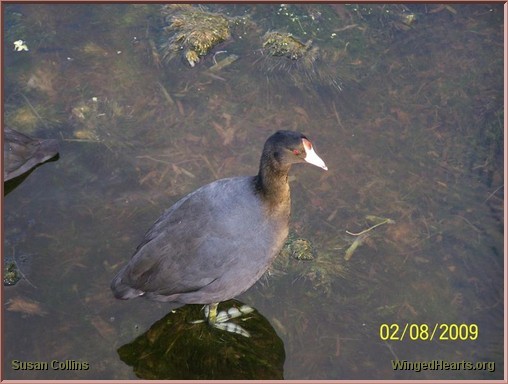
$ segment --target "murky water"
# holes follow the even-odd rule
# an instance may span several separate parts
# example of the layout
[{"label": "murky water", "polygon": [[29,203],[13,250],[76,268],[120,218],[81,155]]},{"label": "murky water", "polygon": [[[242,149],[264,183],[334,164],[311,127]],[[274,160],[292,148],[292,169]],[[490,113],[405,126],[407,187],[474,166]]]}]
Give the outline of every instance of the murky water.
[{"label": "murky water", "polygon": [[[4,122],[12,128],[34,136],[61,139],[59,160],[40,166],[3,199],[4,256],[16,260],[24,276],[18,284],[3,288],[3,370],[5,379],[253,378],[269,371],[269,378],[302,379],[501,379],[504,373],[503,344],[503,10],[502,5],[310,5],[227,5],[203,7],[236,18],[232,36],[191,69],[179,55],[157,67],[158,48],[166,38],[159,5],[4,5]],[[311,137],[330,171],[304,166],[293,167],[291,233],[311,241],[315,254],[314,260],[279,259],[269,274],[238,299],[258,310],[243,326],[253,333],[251,340],[210,330],[203,324],[189,325],[187,320],[201,316],[198,307],[182,307],[172,317],[166,305],[140,300],[121,302],[114,299],[108,286],[117,269],[129,259],[143,235],[162,211],[188,192],[217,178],[256,173],[263,141],[277,129],[299,130]],[[318,57],[302,65],[277,61],[263,54],[263,37],[267,31],[289,32],[318,50],[306,53]],[[392,361],[494,362],[496,370],[393,370]],[[14,362],[63,362],[56,369],[16,370]],[[210,66],[233,53],[240,59],[213,72]],[[14,51],[14,42],[23,39],[29,51]],[[346,261],[344,255],[356,240],[357,247]],[[394,220],[362,233],[383,219]],[[181,370],[189,362],[201,362]]]}]

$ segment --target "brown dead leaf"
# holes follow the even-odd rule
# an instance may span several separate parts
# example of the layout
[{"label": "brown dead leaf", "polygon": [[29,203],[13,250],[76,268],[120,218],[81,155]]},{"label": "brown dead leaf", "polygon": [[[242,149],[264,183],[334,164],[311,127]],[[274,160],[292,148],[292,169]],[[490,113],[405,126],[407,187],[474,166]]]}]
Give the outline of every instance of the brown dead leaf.
[{"label": "brown dead leaf", "polygon": [[227,113],[223,113],[222,116],[225,119],[226,123],[226,127],[230,128],[229,127],[231,126],[231,122],[232,118],[231,114]]},{"label": "brown dead leaf", "polygon": [[44,310],[43,310],[40,303],[36,301],[28,299],[19,296],[9,300],[6,304],[8,311],[19,312],[30,316],[35,315],[44,316],[48,313]]},{"label": "brown dead leaf", "polygon": [[157,176],[157,171],[153,170],[148,173],[143,177],[142,177],[139,182],[141,186],[142,185],[147,181],[153,179]]},{"label": "brown dead leaf", "polygon": [[192,173],[184,168],[175,164],[172,164],[173,171],[174,171],[176,175],[184,174],[188,176],[188,177],[195,178],[196,176]]},{"label": "brown dead leaf", "polygon": [[410,115],[407,113],[398,108],[391,108],[391,112],[395,114],[397,118],[398,121],[404,125],[409,125],[410,121]]},{"label": "brown dead leaf", "polygon": [[223,145],[229,145],[233,141],[235,134],[236,128],[234,127],[226,126],[228,127],[224,128],[216,122],[212,122],[213,127],[222,139],[223,141]]},{"label": "brown dead leaf", "polygon": [[203,137],[199,136],[189,133],[187,133],[185,137],[185,139],[191,142],[195,142],[193,143],[199,142],[203,139],[201,138]]},{"label": "brown dead leaf", "polygon": [[185,117],[185,110],[183,104],[178,99],[176,102],[179,113],[182,117]]}]

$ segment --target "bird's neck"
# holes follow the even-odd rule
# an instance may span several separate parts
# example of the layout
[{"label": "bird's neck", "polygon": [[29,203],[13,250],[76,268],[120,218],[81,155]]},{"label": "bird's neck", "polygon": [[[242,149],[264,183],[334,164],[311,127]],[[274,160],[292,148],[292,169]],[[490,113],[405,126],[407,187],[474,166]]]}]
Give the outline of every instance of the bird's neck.
[{"label": "bird's neck", "polygon": [[271,208],[280,207],[286,209],[290,203],[290,190],[288,182],[288,174],[290,166],[274,168],[270,164],[261,168],[256,178],[256,189],[262,197],[262,199],[268,203]]}]

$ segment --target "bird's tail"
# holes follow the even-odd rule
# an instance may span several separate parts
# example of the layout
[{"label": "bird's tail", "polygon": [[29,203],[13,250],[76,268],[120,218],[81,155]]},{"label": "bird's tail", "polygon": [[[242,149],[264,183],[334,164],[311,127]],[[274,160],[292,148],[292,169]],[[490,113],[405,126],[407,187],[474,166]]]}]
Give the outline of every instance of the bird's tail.
[{"label": "bird's tail", "polygon": [[122,269],[114,278],[111,283],[111,290],[113,291],[115,298],[124,300],[136,298],[144,294],[144,292],[138,289],[132,288],[122,280],[124,270]]}]

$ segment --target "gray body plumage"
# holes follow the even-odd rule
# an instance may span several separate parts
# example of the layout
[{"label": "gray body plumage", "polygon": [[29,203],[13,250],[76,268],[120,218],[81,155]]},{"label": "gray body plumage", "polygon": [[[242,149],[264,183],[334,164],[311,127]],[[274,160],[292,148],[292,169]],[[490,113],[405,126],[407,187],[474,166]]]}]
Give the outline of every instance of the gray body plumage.
[{"label": "gray body plumage", "polygon": [[121,269],[113,280],[111,287],[117,298],[126,299],[142,296],[155,300],[188,304],[205,304],[228,300],[244,292],[256,282],[267,269],[280,250],[287,236],[290,210],[289,188],[284,202],[275,206],[264,200],[256,189],[256,177],[236,177],[216,181],[200,188],[181,199],[166,211],[146,234],[129,263]]}]

